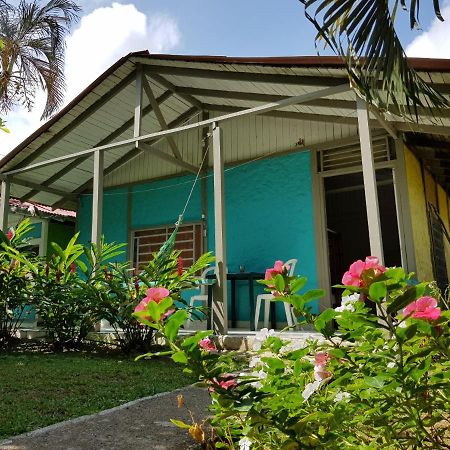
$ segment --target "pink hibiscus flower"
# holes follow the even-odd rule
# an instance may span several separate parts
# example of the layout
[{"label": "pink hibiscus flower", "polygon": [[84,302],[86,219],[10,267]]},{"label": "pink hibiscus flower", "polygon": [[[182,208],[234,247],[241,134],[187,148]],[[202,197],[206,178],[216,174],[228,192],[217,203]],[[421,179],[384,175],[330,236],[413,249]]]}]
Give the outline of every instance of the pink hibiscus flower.
[{"label": "pink hibiscus flower", "polygon": [[209,352],[210,351],[216,351],[217,349],[213,341],[209,338],[205,338],[201,340],[200,340],[198,346],[202,349]]},{"label": "pink hibiscus flower", "polygon": [[358,260],[351,264],[348,271],[344,273],[342,280],[342,284],[350,286],[362,287],[364,284],[362,277],[363,272],[369,269],[373,269],[375,274],[378,275],[386,271],[386,268],[380,264],[378,257],[368,256],[364,261]]},{"label": "pink hibiscus flower", "polygon": [[277,260],[275,263],[273,268],[266,269],[265,274],[265,280],[268,280],[274,277],[278,274],[283,274],[283,273],[287,268],[281,260]]},{"label": "pink hibiscus flower", "polygon": [[[153,287],[147,290],[147,294],[145,298],[135,307],[134,311],[137,312],[142,311],[146,311],[148,303],[153,302],[160,303],[162,299],[167,297],[170,295],[170,291],[167,288]],[[166,318],[170,314],[175,310],[169,310],[163,315],[162,319]],[[143,318],[147,320],[151,320],[151,316],[143,316]]]},{"label": "pink hibiscus flower", "polygon": [[332,357],[329,353],[325,352],[318,352],[315,356],[314,377],[316,381],[322,381],[331,377],[332,373],[326,369],[326,365],[328,364]]},{"label": "pink hibiscus flower", "polygon": [[424,296],[409,304],[403,311],[404,317],[411,317],[428,321],[435,321],[440,317],[441,313],[441,309],[436,305],[438,304],[437,300],[432,297],[428,296]]}]

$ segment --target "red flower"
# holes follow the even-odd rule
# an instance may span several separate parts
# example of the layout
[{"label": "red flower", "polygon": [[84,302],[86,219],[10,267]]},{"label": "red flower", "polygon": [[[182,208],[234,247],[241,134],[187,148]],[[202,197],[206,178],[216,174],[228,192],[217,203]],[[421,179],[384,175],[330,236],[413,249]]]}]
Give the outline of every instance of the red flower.
[{"label": "red flower", "polygon": [[14,229],[9,229],[7,233],[7,237],[10,242],[13,238],[15,234],[13,230]]},{"label": "red flower", "polygon": [[181,256],[179,257],[178,258],[178,276],[181,276],[183,272],[183,261]]},{"label": "red flower", "polygon": [[72,262],[70,266],[70,269],[71,273],[75,273],[76,271],[76,266],[74,262]]}]

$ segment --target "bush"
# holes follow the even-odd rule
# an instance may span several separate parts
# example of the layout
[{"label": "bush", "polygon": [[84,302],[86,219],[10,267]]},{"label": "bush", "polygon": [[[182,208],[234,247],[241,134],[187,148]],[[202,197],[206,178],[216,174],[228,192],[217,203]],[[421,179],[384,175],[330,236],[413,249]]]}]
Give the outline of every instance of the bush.
[{"label": "bush", "polygon": [[[186,370],[194,373],[211,391],[213,416],[211,420],[213,431],[208,438],[203,424],[175,422],[208,448],[271,449],[303,449],[310,448],[333,449],[377,449],[450,448],[450,383],[450,337],[449,328],[450,312],[433,297],[433,286],[428,283],[417,283],[400,268],[384,268],[376,258],[369,257],[364,261],[356,261],[344,276],[342,305],[335,309],[328,309],[317,316],[311,315],[308,304],[322,294],[319,290],[301,292],[306,282],[305,277],[287,277],[287,268],[279,264],[269,270],[263,283],[275,296],[274,301],[290,302],[300,323],[311,323],[322,337],[305,343],[289,342],[264,329],[255,339],[255,350],[247,370],[240,370],[232,354],[220,354],[206,331],[182,340],[176,337],[181,320],[174,315],[165,321],[157,321],[170,307],[170,302],[149,305],[139,316],[150,315],[156,327],[165,334],[171,346],[172,359],[186,365]],[[371,303],[376,304],[377,314],[372,313]]]},{"label": "bush", "polygon": [[0,230],[0,348],[11,344],[16,338],[16,334],[22,323],[26,318],[29,309],[27,305],[33,302],[30,296],[30,269],[26,262],[23,262],[21,256],[26,256],[28,262],[31,257],[24,250],[27,244],[26,234],[32,229],[29,221],[24,221],[19,224],[14,232],[11,230],[6,234]]}]

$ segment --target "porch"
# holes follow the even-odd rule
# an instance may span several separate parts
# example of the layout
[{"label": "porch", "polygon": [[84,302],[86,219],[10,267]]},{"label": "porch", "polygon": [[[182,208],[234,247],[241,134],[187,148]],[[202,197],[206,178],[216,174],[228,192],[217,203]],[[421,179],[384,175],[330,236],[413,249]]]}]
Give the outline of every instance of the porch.
[{"label": "porch", "polygon": [[[366,253],[358,252],[360,259],[368,253],[414,271],[416,265],[402,132],[411,132],[411,125],[401,120],[397,111],[391,110],[388,121],[375,109],[370,110],[349,86],[341,63],[336,58],[294,58],[242,59],[157,55],[140,52],[122,58],[51,120],[0,162],[2,181],[0,225],[5,230],[8,214],[7,198],[11,196],[77,210],[81,240],[98,243],[103,233],[108,241],[128,242],[126,258],[138,267],[178,219],[193,188],[183,219],[187,229],[178,243],[187,263],[203,251],[213,250],[216,256],[217,283],[214,291],[213,312],[214,329],[221,334],[229,333],[231,313],[227,272],[238,272],[243,267],[248,271],[262,272],[276,260],[299,259],[297,272],[309,277],[308,287],[323,287],[328,294],[314,307],[317,312],[336,303],[331,288],[335,267],[330,260],[330,218],[327,214],[327,191],[361,192],[362,205],[357,212],[366,231],[363,239]],[[386,256],[378,195],[384,185],[389,187],[391,217],[387,233],[397,235],[394,256]],[[236,325],[246,331],[252,318],[243,286],[237,288],[239,300]],[[418,130],[433,134],[450,132],[450,120],[446,115],[439,127],[423,112]],[[431,70],[424,61],[416,61],[417,69],[425,73]],[[356,178],[350,185],[340,185],[338,178]]]}]

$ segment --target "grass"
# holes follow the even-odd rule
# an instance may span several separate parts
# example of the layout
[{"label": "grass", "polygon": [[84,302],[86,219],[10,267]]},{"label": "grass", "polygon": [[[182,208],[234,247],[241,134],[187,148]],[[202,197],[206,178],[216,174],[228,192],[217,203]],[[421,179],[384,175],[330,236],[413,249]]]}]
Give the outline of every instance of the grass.
[{"label": "grass", "polygon": [[175,389],[194,382],[189,376],[183,373],[181,367],[166,359],[143,360],[135,362],[131,358],[112,356],[96,356],[79,353],[49,354],[0,354],[0,438],[5,438],[68,419],[98,412],[138,398]]}]

